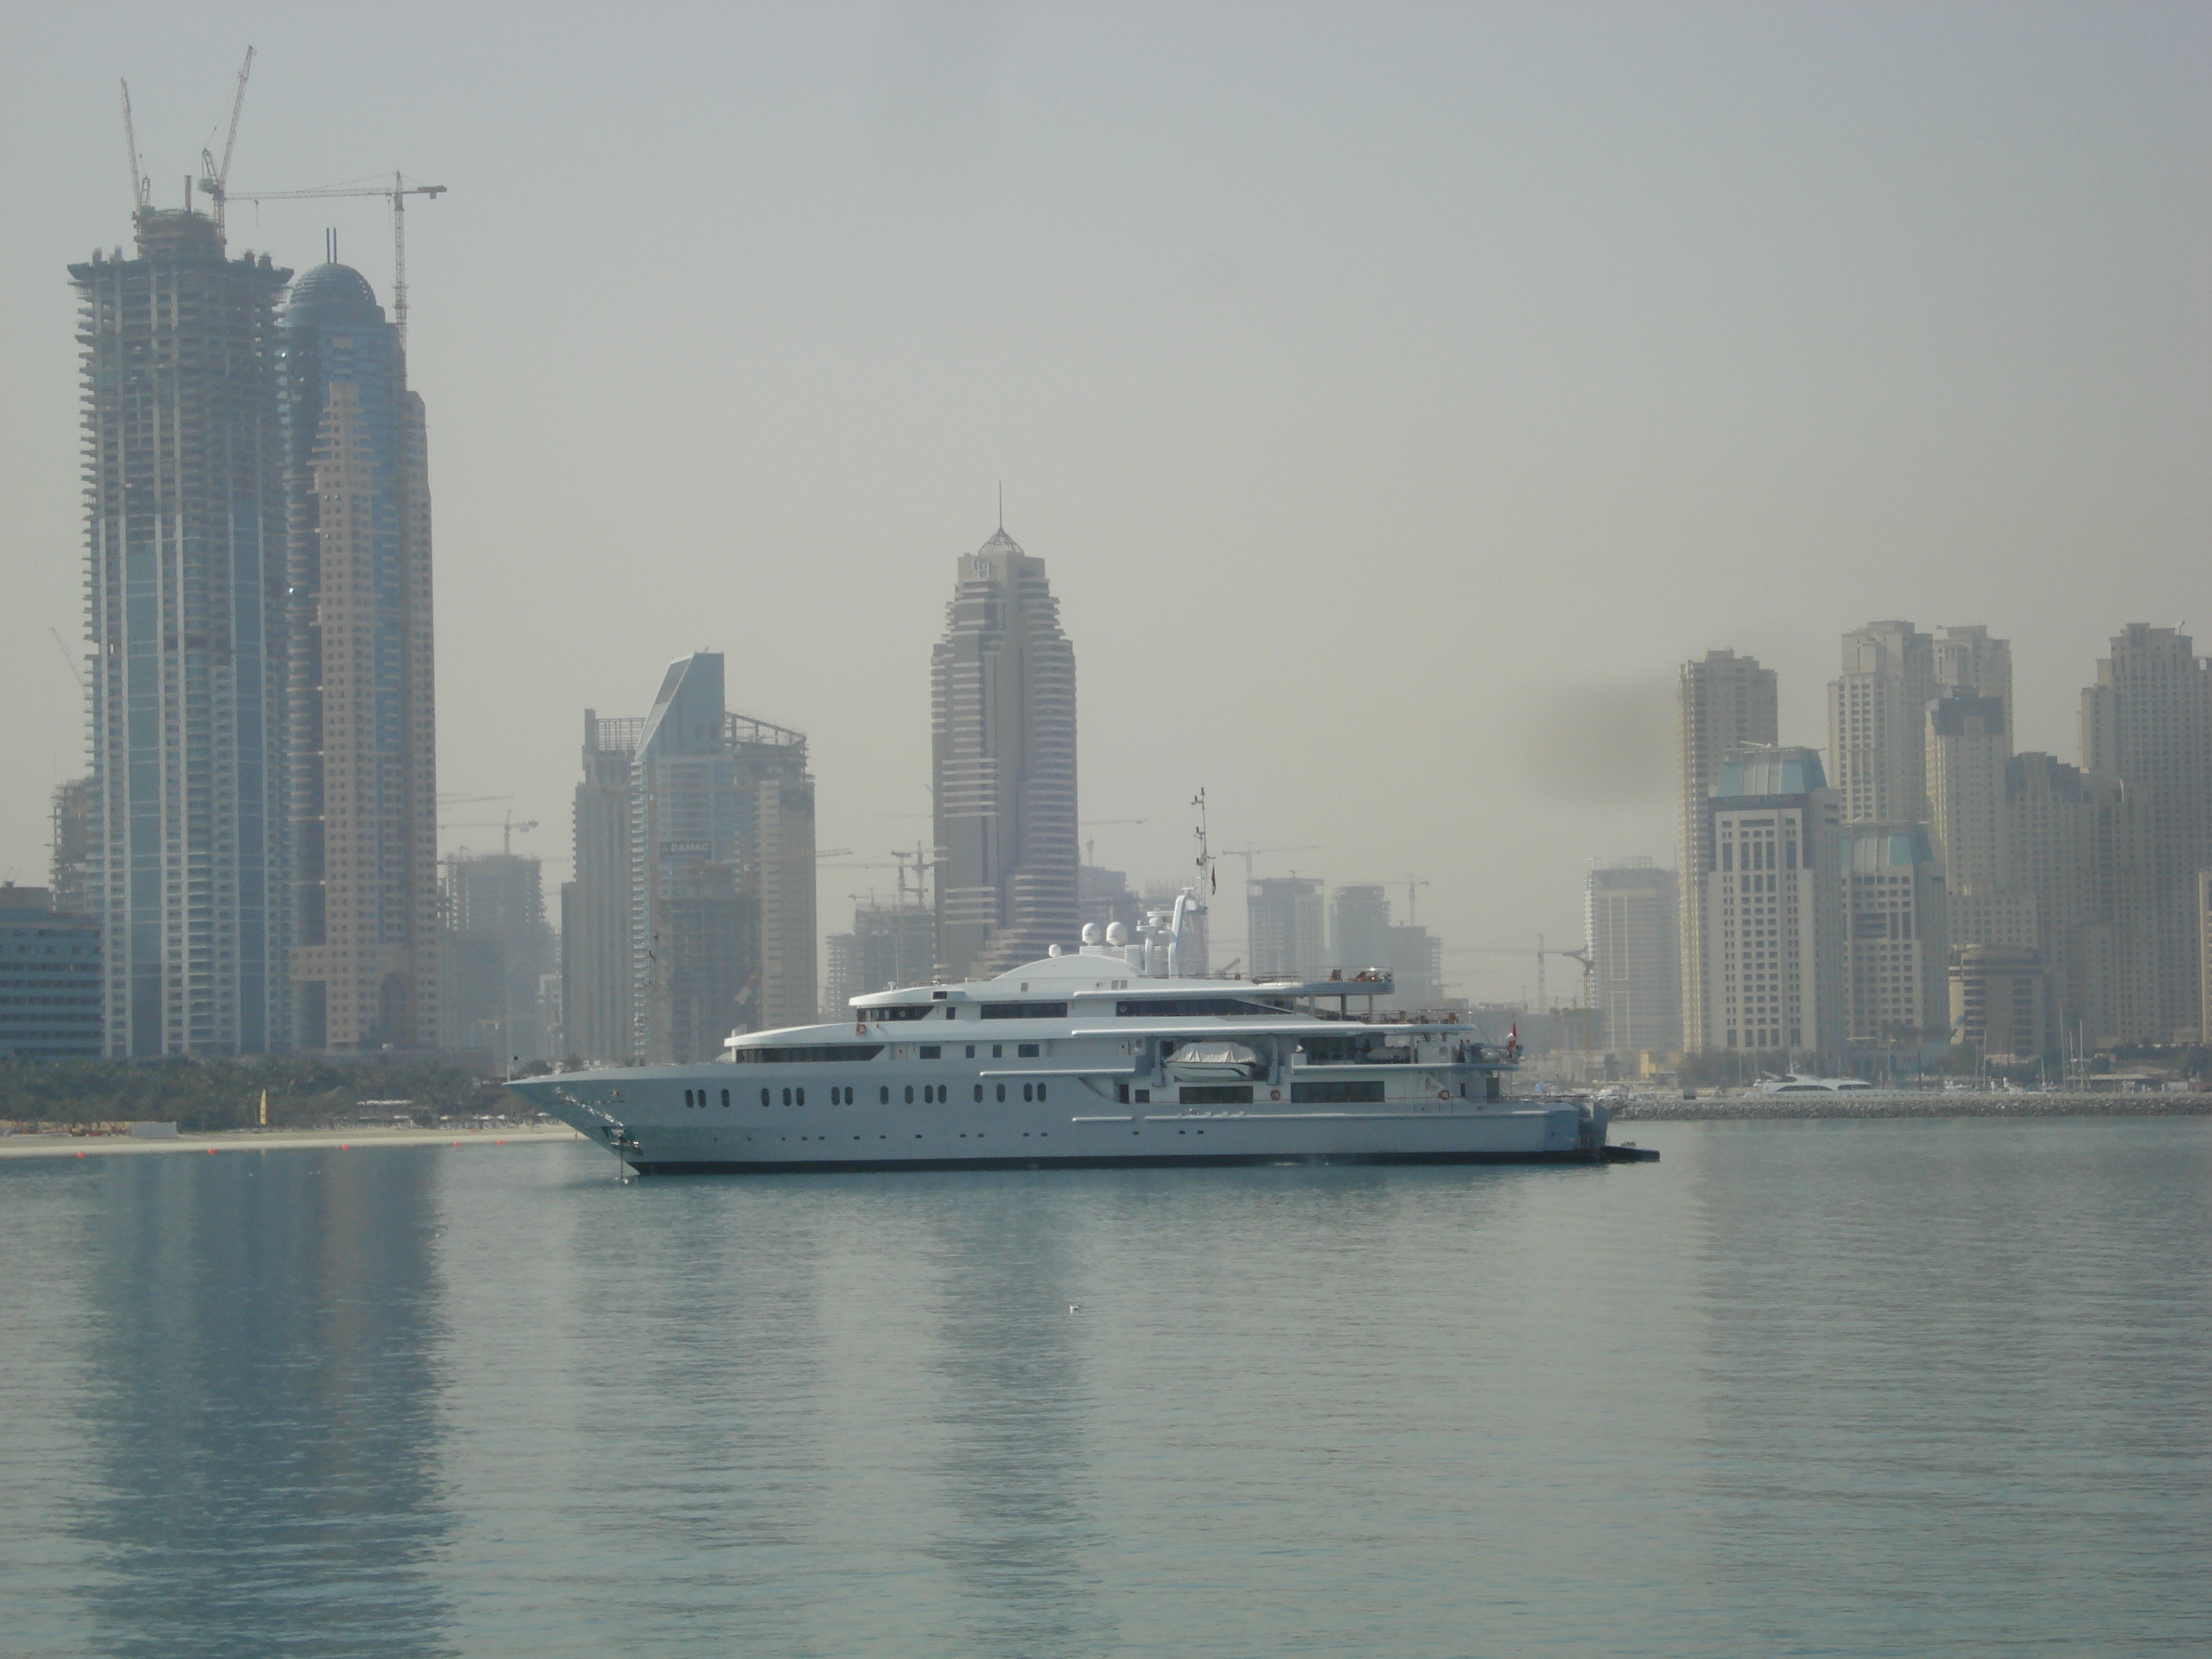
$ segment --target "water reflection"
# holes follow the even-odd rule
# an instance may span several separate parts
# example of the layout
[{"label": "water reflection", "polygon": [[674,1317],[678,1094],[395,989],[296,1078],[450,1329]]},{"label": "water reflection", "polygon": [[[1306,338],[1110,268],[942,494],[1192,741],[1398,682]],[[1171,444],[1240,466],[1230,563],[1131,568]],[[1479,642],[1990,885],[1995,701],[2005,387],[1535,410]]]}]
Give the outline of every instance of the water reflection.
[{"label": "water reflection", "polygon": [[292,1155],[280,1180],[259,1156],[117,1158],[102,1172],[89,1293],[88,1387],[81,1413],[97,1472],[72,1529],[105,1569],[103,1586],[85,1589],[94,1638],[110,1653],[175,1658],[193,1655],[442,1654],[440,1602],[423,1571],[447,1523],[436,1468],[434,1346],[439,1334],[438,1291],[427,1248],[430,1161],[423,1156],[333,1154]]},{"label": "water reflection", "polygon": [[928,1364],[942,1390],[934,1417],[945,1433],[934,1474],[951,1524],[932,1540],[927,1552],[946,1569],[955,1600],[947,1646],[957,1651],[1017,1654],[1106,1652],[1117,1647],[1115,1623],[1098,1605],[1099,1562],[1108,1536],[1097,1515],[1096,1455],[1086,1430],[1097,1408],[1085,1367],[1087,1331],[1081,1311],[1068,1310],[1086,1291],[1080,1237],[1069,1225],[1065,1176],[976,1182],[964,1201],[933,1206],[928,1248],[936,1275]]},{"label": "water reflection", "polygon": [[2176,1472],[2204,1464],[2203,1417],[2174,1407],[2197,1395],[2205,1328],[2206,1232],[2191,1218],[2211,1174],[2196,1126],[2146,1121],[2117,1135],[2111,1125],[2054,1121],[2014,1125],[1968,1120],[1710,1130],[1695,1175],[1706,1219],[1701,1301],[1707,1321],[1707,1480],[1713,1495],[1708,1569],[1723,1606],[1765,1605],[1765,1638],[1784,1646],[1847,1625],[1870,1642],[1915,1646],[1934,1632],[1988,1651],[2116,1636],[2110,1581],[2116,1542],[2138,1564],[2124,1624],[2176,1630],[2191,1614],[2205,1498]]}]

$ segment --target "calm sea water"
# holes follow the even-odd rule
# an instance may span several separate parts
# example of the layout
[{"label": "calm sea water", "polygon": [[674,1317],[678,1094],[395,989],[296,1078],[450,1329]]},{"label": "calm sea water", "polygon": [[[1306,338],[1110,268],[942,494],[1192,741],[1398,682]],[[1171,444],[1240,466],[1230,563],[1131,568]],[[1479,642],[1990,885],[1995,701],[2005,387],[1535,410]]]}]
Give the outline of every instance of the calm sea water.
[{"label": "calm sea water", "polygon": [[614,1182],[606,1156],[577,1145],[0,1161],[0,1652],[46,1655],[739,1656],[1834,1655],[2171,1654],[2212,1652],[2212,1121],[2037,1121],[1643,1125],[1663,1164],[1602,1170],[1257,1170]]}]

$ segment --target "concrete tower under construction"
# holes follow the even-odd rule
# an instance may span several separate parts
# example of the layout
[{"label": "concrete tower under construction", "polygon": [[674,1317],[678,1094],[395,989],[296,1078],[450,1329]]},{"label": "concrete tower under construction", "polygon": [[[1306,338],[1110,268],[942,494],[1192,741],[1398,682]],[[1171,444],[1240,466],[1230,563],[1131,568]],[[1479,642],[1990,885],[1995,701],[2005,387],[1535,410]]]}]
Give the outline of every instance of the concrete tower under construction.
[{"label": "concrete tower under construction", "polygon": [[938,965],[941,975],[955,980],[995,974],[1077,942],[1079,929],[1075,660],[1072,646],[1061,630],[1044,562],[1026,554],[1002,529],[975,554],[961,557],[945,635],[933,653],[932,678]]},{"label": "concrete tower under construction", "polygon": [[438,916],[430,517],[422,399],[407,388],[399,336],[359,272],[331,262],[301,276],[282,315],[281,342],[289,571],[291,798],[296,939],[292,967],[298,1046],[311,1049],[426,1048],[438,1045]]},{"label": "concrete tower under construction", "polygon": [[219,224],[193,210],[141,209],[134,215],[135,249],[73,264],[83,377],[91,790],[87,901],[101,920],[106,1049],[112,1055],[231,1054],[283,1048],[289,1041],[287,844],[286,539],[277,375],[276,300],[291,274],[263,257],[227,258]]}]

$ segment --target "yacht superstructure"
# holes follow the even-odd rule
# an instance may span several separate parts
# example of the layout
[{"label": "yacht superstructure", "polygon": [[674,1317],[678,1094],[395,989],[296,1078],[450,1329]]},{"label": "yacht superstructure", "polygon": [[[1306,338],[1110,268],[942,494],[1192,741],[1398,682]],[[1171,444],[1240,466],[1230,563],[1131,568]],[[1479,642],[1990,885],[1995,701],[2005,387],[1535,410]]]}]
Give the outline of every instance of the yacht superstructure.
[{"label": "yacht superstructure", "polygon": [[1592,1162],[1607,1158],[1605,1107],[1511,1097],[1504,1086],[1517,1055],[1459,1022],[1376,1016],[1373,1003],[1393,989],[1387,976],[1267,982],[1177,975],[1184,903],[1136,942],[1086,927],[1082,949],[1036,960],[992,979],[877,993],[852,1000],[850,1020],[733,1036],[720,1062],[568,1073],[512,1082],[517,1093],[607,1146],[639,1174],[1192,1164]]}]

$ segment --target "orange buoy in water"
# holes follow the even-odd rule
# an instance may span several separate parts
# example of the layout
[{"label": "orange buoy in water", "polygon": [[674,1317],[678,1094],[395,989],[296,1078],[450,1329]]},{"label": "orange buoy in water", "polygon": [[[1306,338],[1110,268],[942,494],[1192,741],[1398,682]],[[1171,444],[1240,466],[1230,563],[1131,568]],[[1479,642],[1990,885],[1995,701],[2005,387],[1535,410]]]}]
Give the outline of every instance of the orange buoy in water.
[{"label": "orange buoy in water", "polygon": [[341,1143],[341,1150],[349,1150],[349,1146],[348,1144]]}]

